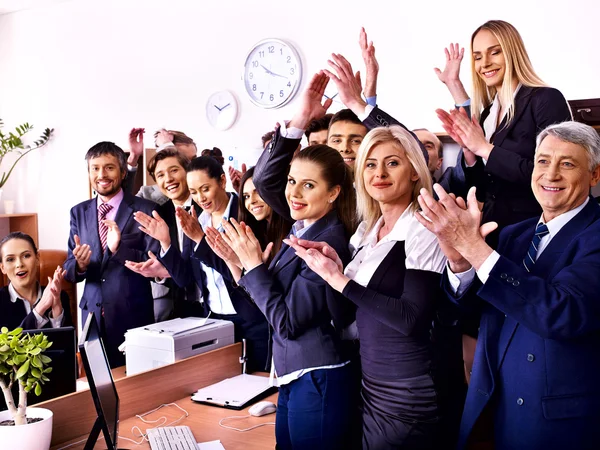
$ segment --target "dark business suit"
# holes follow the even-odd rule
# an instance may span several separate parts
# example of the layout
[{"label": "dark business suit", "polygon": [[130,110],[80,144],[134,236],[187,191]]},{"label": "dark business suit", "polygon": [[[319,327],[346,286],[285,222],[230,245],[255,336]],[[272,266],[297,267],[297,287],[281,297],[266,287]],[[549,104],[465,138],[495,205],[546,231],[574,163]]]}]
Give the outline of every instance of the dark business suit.
[{"label": "dark business suit", "polygon": [[[168,311],[175,317],[203,316],[203,310],[198,302],[196,284],[193,280],[186,286],[181,289],[170,277],[160,284],[152,283],[152,290],[154,298],[155,317],[157,314],[157,309],[164,310],[163,315]],[[176,213],[176,207],[172,201],[168,200],[165,204],[159,205],[156,209],[161,218],[165,221],[169,228],[170,239],[173,245],[179,246],[179,242]],[[189,258],[195,245],[196,244],[183,233],[182,257]],[[196,216],[200,215],[202,210],[196,203],[192,201]],[[166,320],[172,317],[167,317],[162,320]]]},{"label": "dark business suit", "polygon": [[598,297],[600,282],[598,271],[600,264],[600,206],[593,199],[555,235],[528,274],[522,264],[539,218],[534,218],[505,228],[500,237],[498,252],[501,256],[483,287],[478,280],[456,301],[466,307],[473,306],[482,308],[481,325],[472,376],[460,430],[459,448],[465,448],[470,433],[484,409],[489,408],[493,415],[496,450],[523,448],[531,450],[596,449],[600,440],[600,357],[600,319]]},{"label": "dark business suit", "polygon": [[[134,196],[124,190],[124,197],[117,211],[115,220],[121,232],[120,246],[114,255],[108,248],[102,252],[98,229],[97,198],[80,203],[71,209],[70,232],[68,244],[68,256],[64,265],[67,280],[74,282],[86,281],[85,288],[80,304],[85,321],[88,312],[94,312],[99,324],[111,367],[116,367],[124,364],[124,356],[117,348],[124,340],[124,334],[129,329],[146,325],[154,322],[153,303],[149,279],[124,267],[124,261],[146,261],[148,250],[158,253],[159,243],[141,231],[133,217],[134,211],[141,211],[151,216],[156,204]],[[86,272],[82,274],[77,273],[76,262],[72,252],[75,246],[74,235],[78,235],[82,244],[89,244],[92,251],[91,260]]]},{"label": "dark business suit", "polygon": [[[5,286],[0,289],[0,327],[7,327],[10,331],[16,328],[31,329],[37,329],[37,320],[32,309],[28,315],[26,312],[24,302],[19,300],[14,303],[11,301],[8,286]],[[61,291],[61,302],[63,309],[63,318],[60,326],[73,326],[70,310],[69,298],[65,291]],[[42,328],[48,328],[52,327],[50,320]],[[48,317],[49,310],[43,315]],[[46,288],[42,286],[42,291]]]},{"label": "dark business suit", "polygon": [[[499,226],[498,230],[490,234],[485,240],[495,249],[497,245],[499,233],[504,227],[541,214],[541,209],[535,198],[531,189],[531,184],[537,135],[547,126],[573,119],[566,100],[557,89],[546,87],[533,88],[522,85],[515,98],[514,117],[507,127],[505,117],[489,140],[494,146],[486,165],[479,156],[474,167],[465,167],[464,158],[462,162],[468,186],[476,186],[478,200],[484,202],[482,222],[497,221]],[[481,114],[480,122],[482,126],[491,109],[491,104]]]},{"label": "dark business suit", "polygon": [[[340,340],[340,331],[354,320],[355,306],[334,290],[296,255],[293,249],[284,244],[269,266],[262,264],[244,275],[238,283],[248,292],[267,319],[273,329],[272,341],[274,366],[279,377],[299,370],[346,363],[352,356],[350,343]],[[294,448],[348,449],[357,444],[354,433],[358,427],[353,426],[357,417],[355,380],[351,364],[339,368],[313,370],[280,387],[276,423],[277,447],[283,450]],[[299,139],[285,139],[277,130],[269,147],[264,151],[255,168],[253,182],[264,201],[276,212],[288,220],[292,220],[285,196],[286,177],[293,154],[299,143]],[[335,209],[310,226],[302,236],[303,239],[327,242],[338,254],[344,263],[349,262],[348,237]]]},{"label": "dark business suit", "polygon": [[[212,313],[211,317],[232,321],[235,326],[235,337],[237,342],[246,339],[247,343],[248,371],[261,371],[268,370],[270,359],[268,353],[269,327],[264,317],[246,293],[236,285],[229,269],[225,262],[214,253],[207,243],[203,238],[198,247],[194,249],[196,243],[192,242],[188,252],[184,247],[184,255],[180,252],[178,246],[173,246],[163,255],[159,259],[167,269],[176,284],[181,287],[186,288],[195,282],[203,293],[203,303],[183,303],[182,313],[188,315],[198,315],[207,316],[210,311],[208,303],[204,300],[210,298],[206,283],[206,275],[201,265],[202,263],[218,272],[223,278],[226,289],[237,314],[231,315],[221,315]],[[233,197],[230,212],[230,218],[237,218],[238,210],[238,196],[232,193]]]}]

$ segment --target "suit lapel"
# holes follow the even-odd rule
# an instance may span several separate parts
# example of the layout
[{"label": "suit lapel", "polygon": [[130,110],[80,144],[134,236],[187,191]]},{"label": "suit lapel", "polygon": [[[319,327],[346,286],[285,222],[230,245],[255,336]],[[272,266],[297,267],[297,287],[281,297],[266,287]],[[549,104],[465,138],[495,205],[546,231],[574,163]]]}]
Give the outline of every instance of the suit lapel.
[{"label": "suit lapel", "polygon": [[497,127],[495,132],[490,139],[490,143],[498,146],[502,146],[503,142],[513,128],[519,121],[525,110],[527,105],[530,101],[533,88],[525,86],[521,86],[514,100],[514,110],[515,114],[510,124],[506,127],[506,115]]},{"label": "suit lapel", "polygon": [[[115,217],[115,221],[120,231],[122,236],[127,225],[129,221],[132,217],[134,211],[132,208],[133,198],[131,195],[124,191],[124,195],[122,200],[120,204]],[[105,251],[103,256],[102,263],[102,270],[104,267],[107,263],[109,259],[109,252]]]},{"label": "suit lapel", "polygon": [[85,212],[85,221],[86,237],[84,237],[81,229],[80,234],[81,243],[90,245],[92,252],[91,260],[94,260],[101,264],[103,257],[100,240],[98,226],[98,213],[97,206],[98,196],[94,200],[90,201]]}]

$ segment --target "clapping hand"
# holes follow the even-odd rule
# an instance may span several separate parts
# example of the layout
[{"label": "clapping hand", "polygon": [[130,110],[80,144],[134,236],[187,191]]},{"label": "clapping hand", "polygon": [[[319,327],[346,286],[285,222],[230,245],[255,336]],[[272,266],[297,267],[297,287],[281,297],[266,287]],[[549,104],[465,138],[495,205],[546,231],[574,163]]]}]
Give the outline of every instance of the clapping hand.
[{"label": "clapping hand", "polygon": [[149,260],[143,262],[139,262],[125,261],[125,266],[129,269],[145,277],[154,278],[160,278],[162,279],[171,277],[167,270],[164,266],[151,251],[148,251]]},{"label": "clapping hand", "polygon": [[349,280],[343,273],[343,264],[335,250],[326,243],[322,242],[317,242],[298,239],[294,236],[290,236],[290,238],[283,241],[295,250],[297,256],[304,260],[310,269],[322,278],[337,291],[342,292]]},{"label": "clapping hand", "polygon": [[102,222],[107,226],[108,230],[106,239],[107,247],[111,252],[112,254],[116,253],[120,245],[121,233],[116,221],[106,219]]},{"label": "clapping hand", "polygon": [[323,118],[334,100],[328,98],[323,104],[322,101],[329,79],[326,74],[322,71],[313,76],[302,96],[300,100],[300,107],[290,122],[289,126],[304,130],[312,120]]},{"label": "clapping hand", "polygon": [[352,67],[346,58],[339,54],[332,54],[332,60],[327,60],[333,71],[324,70],[328,77],[335,83],[341,100],[347,108],[351,109],[355,114],[359,115],[363,113],[367,104],[361,97],[362,87],[360,72],[353,73]]},{"label": "clapping hand", "polygon": [[178,220],[185,235],[197,244],[201,241],[205,234],[204,233],[198,221],[195,209],[193,206],[191,209],[191,214],[190,214],[182,208],[178,207],[176,210],[176,216]]},{"label": "clapping hand", "polygon": [[243,267],[237,255],[224,239],[224,238],[214,227],[208,227],[206,230],[206,240],[209,246],[217,256],[227,263],[236,267],[243,268]]},{"label": "clapping hand", "polygon": [[461,108],[462,111],[454,110],[451,111],[454,132],[465,146],[468,149],[476,155],[484,159],[488,160],[493,147],[493,145],[486,140],[484,132],[474,115],[469,119],[464,109]]},{"label": "clapping hand", "polygon": [[82,273],[86,272],[88,266],[90,262],[92,252],[90,246],[87,244],[82,244],[78,235],[74,235],[75,246],[72,252],[76,260],[76,268],[77,272]]},{"label": "clapping hand", "polygon": [[162,250],[165,251],[170,247],[171,243],[169,228],[165,222],[155,210],[152,213],[152,217],[140,211],[134,212],[134,220],[140,224],[139,229],[151,237],[160,242]]},{"label": "clapping hand", "polygon": [[234,167],[230,166],[228,170],[230,179],[233,189],[237,192],[239,192],[241,179],[247,170],[246,164],[244,162],[241,167],[241,170],[236,170]]},{"label": "clapping hand", "polygon": [[48,277],[48,284],[44,290],[42,297],[34,309],[39,315],[43,317],[46,311],[51,308],[52,310],[52,317],[55,318],[59,317],[63,311],[60,295],[61,291],[62,282],[66,273],[60,266],[57,266],[52,278]]},{"label": "clapping hand", "polygon": [[437,109],[436,112],[442,123],[442,126],[448,134],[459,146],[463,148],[463,152],[467,165],[470,166],[474,165],[476,161],[476,156],[466,145],[463,141],[459,133],[457,127],[455,130],[455,118],[459,115],[464,117],[469,121],[466,111],[461,107],[457,112],[453,111],[447,112],[442,109]]},{"label": "clapping hand", "polygon": [[361,49],[363,59],[366,69],[366,77],[364,91],[364,96],[367,98],[376,96],[377,81],[379,68],[378,62],[375,56],[375,48],[372,41],[368,42],[366,30],[365,32],[364,26],[361,30],[359,37],[359,45]]},{"label": "clapping hand", "polygon": [[231,219],[231,223],[223,220],[222,224],[225,231],[221,235],[225,242],[236,254],[245,270],[249,271],[267,261],[274,243],[269,243],[263,252],[260,243],[250,228],[244,222],[238,223],[235,219]]},{"label": "clapping hand", "polygon": [[134,167],[137,166],[137,162],[139,158],[143,153],[144,149],[144,145],[143,136],[145,132],[145,128],[132,128],[129,134],[129,138],[130,154],[128,160],[128,164]]}]

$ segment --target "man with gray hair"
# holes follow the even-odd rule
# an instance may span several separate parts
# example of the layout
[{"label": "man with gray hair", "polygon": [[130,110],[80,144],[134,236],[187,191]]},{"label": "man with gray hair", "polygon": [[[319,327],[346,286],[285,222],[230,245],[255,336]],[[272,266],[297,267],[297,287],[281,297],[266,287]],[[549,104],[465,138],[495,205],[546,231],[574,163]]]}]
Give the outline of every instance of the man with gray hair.
[{"label": "man with gray hair", "polygon": [[448,295],[462,307],[481,310],[480,329],[472,375],[462,420],[458,448],[465,448],[475,424],[483,413],[493,416],[495,446],[497,450],[522,448],[533,449],[596,449],[600,440],[600,206],[589,197],[590,189],[600,181],[600,138],[594,128],[575,122],[565,122],[547,127],[538,135],[531,186],[535,196],[543,211],[541,216],[506,227],[501,233],[497,252],[485,243],[484,237],[496,224],[480,224],[481,214],[477,206],[474,189],[469,192],[468,204],[447,194],[439,185],[435,186],[439,201],[424,191],[418,199],[424,211],[419,221],[436,235],[448,258],[447,274],[443,282]]}]

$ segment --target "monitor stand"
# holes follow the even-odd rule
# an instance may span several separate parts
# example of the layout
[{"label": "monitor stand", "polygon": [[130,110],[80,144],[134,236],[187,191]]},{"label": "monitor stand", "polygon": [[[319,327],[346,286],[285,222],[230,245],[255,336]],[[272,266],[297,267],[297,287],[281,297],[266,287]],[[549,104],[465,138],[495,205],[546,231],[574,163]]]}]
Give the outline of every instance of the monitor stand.
[{"label": "monitor stand", "polygon": [[105,420],[103,416],[98,416],[88,437],[87,441],[85,445],[84,450],[93,450],[98,439],[99,435],[101,431],[103,432],[107,447],[110,450],[128,450],[126,449],[120,449],[116,447],[116,442],[113,443]]}]

